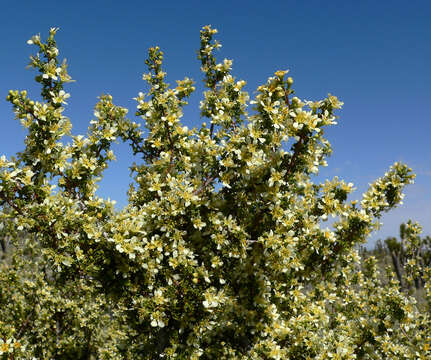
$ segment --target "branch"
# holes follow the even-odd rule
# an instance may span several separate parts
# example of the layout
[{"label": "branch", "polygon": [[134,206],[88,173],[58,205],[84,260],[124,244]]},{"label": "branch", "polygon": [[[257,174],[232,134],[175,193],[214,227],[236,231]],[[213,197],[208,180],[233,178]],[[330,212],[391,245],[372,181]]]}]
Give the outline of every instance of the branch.
[{"label": "branch", "polygon": [[32,313],[33,315],[33,309],[28,315],[23,323],[20,328],[16,336],[17,341],[19,339],[20,339],[23,334],[24,331],[27,327],[31,319]]},{"label": "branch", "polygon": [[15,210],[18,214],[23,215],[23,214],[20,208],[15,205],[7,196],[6,198],[4,192],[0,192],[0,196],[3,200],[7,202],[8,205]]},{"label": "branch", "polygon": [[137,142],[137,139],[133,138],[129,138],[130,141],[132,141],[132,143],[135,147],[136,150],[139,150],[137,151],[134,150],[136,155],[138,152],[142,152],[140,153],[145,154],[145,150],[141,144]]},{"label": "branch", "polygon": [[203,185],[198,189],[193,192],[194,195],[197,195],[201,193],[216,177],[214,176],[210,176],[212,177],[207,178]]},{"label": "branch", "polygon": [[170,130],[166,122],[165,123],[165,128],[168,134],[168,138],[170,146],[170,162],[169,166],[167,170],[167,173],[171,173],[170,172],[174,164],[174,144]]},{"label": "branch", "polygon": [[290,106],[288,95],[289,95],[288,90],[285,90],[285,102],[289,110]]},{"label": "branch", "polygon": [[296,162],[299,155],[299,153],[303,147],[306,139],[306,137],[305,135],[301,135],[300,138],[297,143],[293,146],[294,153],[291,158],[287,169],[286,175],[290,175],[292,172],[295,166],[295,162]]}]

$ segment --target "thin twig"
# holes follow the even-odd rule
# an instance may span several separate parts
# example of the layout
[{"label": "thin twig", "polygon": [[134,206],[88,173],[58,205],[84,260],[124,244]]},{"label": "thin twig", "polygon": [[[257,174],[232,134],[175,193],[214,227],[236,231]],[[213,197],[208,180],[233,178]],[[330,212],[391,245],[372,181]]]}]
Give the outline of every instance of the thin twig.
[{"label": "thin twig", "polygon": [[197,195],[201,193],[215,178],[215,176],[210,176],[212,177],[208,178],[207,179],[201,187],[193,192],[194,195]]},{"label": "thin twig", "polygon": [[32,312],[30,312],[21,326],[16,336],[16,339],[20,339],[24,331],[28,325],[30,321],[31,318]]}]

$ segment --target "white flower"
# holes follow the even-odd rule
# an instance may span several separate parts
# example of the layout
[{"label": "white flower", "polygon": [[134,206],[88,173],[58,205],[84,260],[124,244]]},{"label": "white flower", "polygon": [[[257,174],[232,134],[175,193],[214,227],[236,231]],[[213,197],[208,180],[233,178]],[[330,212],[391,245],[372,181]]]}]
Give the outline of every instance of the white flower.
[{"label": "white flower", "polygon": [[6,353],[11,353],[13,350],[13,346],[11,346],[12,339],[9,339],[5,341],[2,339],[0,339],[0,355],[2,355]]}]

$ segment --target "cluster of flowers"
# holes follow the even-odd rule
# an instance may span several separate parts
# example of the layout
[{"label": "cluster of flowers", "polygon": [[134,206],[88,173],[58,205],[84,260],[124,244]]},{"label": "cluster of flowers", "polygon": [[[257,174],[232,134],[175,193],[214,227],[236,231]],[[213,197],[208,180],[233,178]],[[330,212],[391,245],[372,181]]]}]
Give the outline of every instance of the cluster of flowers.
[{"label": "cluster of flowers", "polygon": [[[217,31],[206,25],[201,31],[200,59],[206,87],[199,110],[209,123],[190,130],[181,124],[182,110],[195,88],[188,77],[172,88],[165,82],[166,73],[162,70],[163,54],[157,46],[149,49],[148,72],[143,77],[149,85],[148,93],[138,93],[136,115],[144,119],[146,130],[127,118],[127,109],[114,105],[109,94],[100,97],[86,136],[72,136],[71,143],[63,144],[62,137],[70,134],[71,123],[62,113],[69,94],[64,91],[64,84],[71,81],[65,61],[59,66],[55,35],[57,29],[52,29],[45,43],[37,35],[28,42],[38,47],[38,54],[31,57],[30,66],[41,73],[35,79],[41,86],[42,102],[30,100],[26,92],[11,91],[7,98],[28,133],[25,150],[12,159],[0,158],[1,231],[13,250],[0,265],[0,355],[7,359],[17,358],[180,359],[413,359],[430,357],[430,313],[419,311],[413,299],[400,292],[397,282],[382,283],[373,257],[361,264],[356,249],[378,225],[379,216],[402,201],[402,189],[415,178],[407,166],[397,163],[365,193],[361,202],[347,200],[354,186],[337,178],[316,184],[312,177],[326,161],[332,150],[324,135],[326,127],[336,124],[334,112],[343,104],[332,94],[320,101],[303,101],[294,95],[293,80],[285,71],[278,71],[259,88],[253,102],[244,90],[245,81],[233,78],[231,59],[218,64],[213,52],[222,45],[212,39]],[[131,166],[134,181],[129,190],[129,204],[120,211],[115,211],[113,202],[96,196],[97,184],[114,155],[110,145],[119,138],[129,143],[138,163]],[[331,216],[338,218],[331,228],[323,224]]]}]

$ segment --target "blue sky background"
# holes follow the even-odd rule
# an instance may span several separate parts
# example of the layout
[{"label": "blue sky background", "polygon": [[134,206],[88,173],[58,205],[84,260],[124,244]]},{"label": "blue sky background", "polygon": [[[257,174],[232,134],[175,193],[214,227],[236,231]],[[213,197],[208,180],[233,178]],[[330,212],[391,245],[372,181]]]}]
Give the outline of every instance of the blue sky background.
[{"label": "blue sky background", "polygon": [[[247,90],[253,95],[254,90],[278,69],[290,69],[297,96],[309,100],[321,99],[330,92],[346,103],[340,113],[339,125],[327,132],[335,153],[328,161],[329,165],[321,174],[322,178],[337,176],[355,184],[358,198],[373,180],[382,175],[394,161],[404,161],[417,173],[416,183],[407,188],[404,205],[382,218],[384,225],[370,240],[397,235],[399,224],[411,218],[423,224],[425,234],[431,234],[431,157],[430,136],[431,24],[429,17],[431,6],[429,1],[248,1],[83,1],[63,2],[46,0],[41,2],[28,1],[2,3],[0,15],[1,56],[0,61],[0,96],[4,99],[10,89],[27,89],[33,98],[38,98],[38,88],[33,81],[34,72],[25,69],[29,57],[36,49],[25,43],[33,34],[40,33],[45,39],[50,27],[60,27],[57,37],[61,57],[68,58],[70,75],[78,82],[69,85],[66,90],[72,94],[65,114],[71,118],[74,134],[85,134],[97,97],[103,93],[111,94],[116,104],[129,108],[132,118],[136,104],[132,99],[140,91],[147,90],[141,79],[149,46],[159,45],[165,53],[165,69],[170,83],[189,75],[199,84],[184,115],[184,123],[191,127],[200,125],[198,105],[201,98],[201,77],[196,52],[199,46],[199,29],[208,23],[219,30],[218,38],[223,45],[218,57],[234,59],[233,74],[247,81]],[[115,145],[117,160],[106,172],[98,194],[116,200],[119,207],[126,205],[129,176],[128,166],[133,162],[126,145]],[[9,156],[23,149],[24,132],[14,117],[10,104],[3,99],[0,103],[0,153]]]}]

